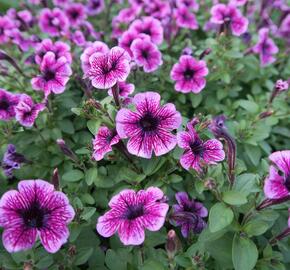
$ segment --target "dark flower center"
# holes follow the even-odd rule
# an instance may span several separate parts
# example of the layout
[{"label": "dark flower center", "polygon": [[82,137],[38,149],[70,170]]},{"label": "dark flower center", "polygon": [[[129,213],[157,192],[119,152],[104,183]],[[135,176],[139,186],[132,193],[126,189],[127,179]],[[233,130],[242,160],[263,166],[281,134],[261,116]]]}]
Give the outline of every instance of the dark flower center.
[{"label": "dark flower center", "polygon": [[186,79],[191,79],[192,78],[194,74],[194,70],[190,69],[186,69],[183,74],[183,75],[185,78]]},{"label": "dark flower center", "polygon": [[70,12],[70,15],[72,19],[77,19],[79,16],[79,12],[76,10],[74,10]]},{"label": "dark flower center", "polygon": [[143,58],[147,59],[149,55],[148,52],[149,51],[143,50],[142,49],[142,53],[141,53]]},{"label": "dark flower center", "polygon": [[151,36],[151,29],[147,28],[148,29],[145,29],[141,32],[148,35]]},{"label": "dark flower center", "polygon": [[46,210],[42,208],[41,207],[38,202],[33,202],[28,209],[26,209],[21,213],[25,224],[27,226],[30,228],[41,228],[44,226],[45,220]]},{"label": "dark flower center", "polygon": [[143,130],[144,131],[149,132],[147,131],[152,131],[156,130],[159,124],[159,122],[158,118],[152,116],[151,114],[147,113],[141,118],[139,122],[141,127]]},{"label": "dark flower center", "polygon": [[53,80],[55,77],[55,72],[51,70],[46,70],[48,71],[45,71],[44,75],[44,79],[47,81]]},{"label": "dark flower center", "polygon": [[284,182],[285,186],[290,193],[290,174],[288,175],[286,175],[285,178],[285,184]]},{"label": "dark flower center", "polygon": [[190,145],[191,151],[192,151],[194,155],[201,156],[202,156],[204,149],[202,143],[202,141],[201,140],[197,140],[195,141]]},{"label": "dark flower center", "polygon": [[0,109],[3,110],[7,110],[8,109],[10,105],[7,99],[3,98],[0,102]]},{"label": "dark flower center", "polygon": [[137,205],[129,206],[125,214],[125,217],[129,220],[133,220],[143,215],[144,214],[144,210],[143,205],[139,205],[141,204]]}]

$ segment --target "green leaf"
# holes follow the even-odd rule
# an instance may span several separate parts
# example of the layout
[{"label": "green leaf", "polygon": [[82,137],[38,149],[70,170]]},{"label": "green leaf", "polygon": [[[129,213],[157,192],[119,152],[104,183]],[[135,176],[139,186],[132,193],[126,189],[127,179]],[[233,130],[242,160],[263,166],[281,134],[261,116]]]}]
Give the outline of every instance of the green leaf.
[{"label": "green leaf", "polygon": [[90,120],[87,122],[87,126],[90,132],[94,135],[96,134],[101,124],[101,120]]},{"label": "green leaf", "polygon": [[229,225],[233,221],[234,215],[232,209],[227,206],[223,203],[217,203],[210,209],[209,218],[209,228],[211,232],[216,232],[224,228]]},{"label": "green leaf", "polygon": [[231,205],[241,205],[247,203],[247,196],[243,193],[235,190],[231,190],[223,193],[223,201]]},{"label": "green leaf", "polygon": [[240,235],[235,235],[234,239],[233,240],[232,253],[232,257],[235,270],[251,270],[255,267],[258,257],[258,251],[256,245],[249,238],[238,236]]},{"label": "green leaf", "polygon": [[234,190],[239,191],[247,195],[251,193],[259,191],[259,189],[257,183],[257,179],[258,175],[250,173],[246,173],[238,176],[237,177],[235,180],[233,188]]},{"label": "green leaf", "polygon": [[239,106],[243,108],[251,113],[257,113],[259,109],[259,107],[255,102],[248,100],[239,100],[238,102]]},{"label": "green leaf", "polygon": [[58,127],[64,132],[68,134],[74,134],[75,130],[74,129],[73,123],[70,121],[66,119],[62,120],[58,122]]},{"label": "green leaf", "polygon": [[250,237],[252,236],[256,236],[261,235],[267,231],[269,227],[269,224],[266,222],[262,220],[256,219],[252,219],[254,220],[251,220],[247,223],[245,225],[243,229]]},{"label": "green leaf", "polygon": [[53,264],[53,257],[50,255],[48,255],[44,257],[39,260],[35,266],[37,268],[42,269],[47,268],[51,265]]},{"label": "green leaf", "polygon": [[164,267],[159,261],[155,260],[148,260],[146,261],[145,261],[144,265],[139,269],[141,270],[162,270],[166,269]]},{"label": "green leaf", "polygon": [[98,172],[97,168],[91,168],[87,170],[85,175],[85,179],[88,186],[92,185],[97,177],[98,176]]},{"label": "green leaf", "polygon": [[81,218],[85,220],[89,220],[94,214],[96,212],[96,208],[92,207],[85,207],[81,215]]},{"label": "green leaf", "polygon": [[[127,264],[126,260],[123,259],[125,258],[121,258],[114,250],[110,249],[106,252],[106,255],[105,260],[107,267],[111,270],[127,270]],[[150,269],[152,270],[152,268]]]},{"label": "green leaf", "polygon": [[249,158],[253,164],[253,165],[257,166],[260,163],[261,159],[261,151],[259,147],[257,146],[249,145],[245,145],[245,149],[247,154]]},{"label": "green leaf", "polygon": [[69,182],[76,182],[83,178],[84,175],[82,171],[78,170],[72,170],[70,171],[65,173],[62,177],[63,180]]},{"label": "green leaf", "polygon": [[74,262],[74,265],[81,265],[87,262],[90,257],[93,253],[94,249],[91,247],[87,248],[81,248],[77,254],[76,254]]}]

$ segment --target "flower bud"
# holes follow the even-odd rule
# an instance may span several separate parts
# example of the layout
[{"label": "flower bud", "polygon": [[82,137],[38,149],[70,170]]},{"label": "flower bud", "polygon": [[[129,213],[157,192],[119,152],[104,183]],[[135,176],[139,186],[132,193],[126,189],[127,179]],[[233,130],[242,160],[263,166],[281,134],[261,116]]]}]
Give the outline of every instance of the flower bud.
[{"label": "flower bud", "polygon": [[169,259],[173,259],[180,248],[180,241],[176,234],[174,230],[170,230],[167,235],[167,239],[165,247],[167,252],[168,257]]},{"label": "flower bud", "polygon": [[57,139],[57,143],[60,149],[64,154],[65,155],[69,157],[71,159],[76,162],[78,161],[78,159],[71,149],[68,147],[63,139]]},{"label": "flower bud", "polygon": [[59,181],[60,183],[59,178],[58,170],[56,167],[53,172],[52,180],[51,181],[54,186],[55,190],[59,190]]},{"label": "flower bud", "polygon": [[210,54],[212,51],[212,49],[211,48],[207,48],[200,54],[199,58],[200,60],[204,58],[205,56]]}]

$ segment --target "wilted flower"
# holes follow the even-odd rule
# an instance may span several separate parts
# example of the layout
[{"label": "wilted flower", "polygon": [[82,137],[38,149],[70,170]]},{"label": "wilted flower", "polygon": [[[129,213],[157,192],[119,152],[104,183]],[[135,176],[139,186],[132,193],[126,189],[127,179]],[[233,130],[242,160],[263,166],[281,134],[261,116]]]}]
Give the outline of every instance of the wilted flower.
[{"label": "wilted flower", "polygon": [[233,5],[217,4],[211,8],[211,17],[210,21],[215,24],[221,25],[226,28],[228,24],[230,28],[233,35],[238,36],[239,36],[247,31],[248,25],[248,19],[243,16],[236,6]]},{"label": "wilted flower", "polygon": [[259,30],[259,40],[257,44],[252,48],[253,52],[257,53],[261,56],[260,57],[261,66],[265,66],[275,62],[276,58],[273,55],[277,54],[279,50],[275,43],[274,42],[269,36],[269,29],[267,28],[263,28]]},{"label": "wilted flower", "polygon": [[191,168],[199,172],[201,171],[201,167],[208,164],[215,164],[220,161],[224,160],[225,156],[222,143],[216,139],[211,139],[206,141],[202,141],[193,126],[196,124],[195,119],[187,124],[188,131],[177,132],[177,142],[179,147],[186,150],[185,151],[180,159],[181,166],[187,170]]},{"label": "wilted flower", "polygon": [[183,237],[187,238],[191,232],[195,234],[199,234],[206,227],[206,223],[203,218],[207,217],[208,213],[207,209],[203,205],[202,203],[198,202],[193,199],[189,199],[189,198],[186,192],[178,192],[175,196],[178,203],[172,206],[173,212],[170,216],[170,222],[175,225],[181,226],[181,232]]},{"label": "wilted flower", "polygon": [[37,45],[35,49],[35,62],[40,65],[42,61],[44,56],[47,52],[52,52],[55,54],[55,58],[57,59],[63,56],[67,59],[67,62],[71,63],[72,61],[72,56],[70,50],[70,46],[67,44],[61,41],[56,41],[55,43],[50,39],[44,39],[41,43],[37,44]]},{"label": "wilted flower", "polygon": [[101,126],[98,131],[94,139],[93,140],[93,158],[97,161],[98,161],[104,158],[105,154],[112,151],[112,146],[118,143],[120,139],[116,131],[110,129],[104,126]]},{"label": "wilted flower", "polygon": [[84,51],[81,56],[81,59],[82,69],[84,73],[88,72],[91,66],[90,63],[89,59],[94,53],[98,53],[105,54],[109,52],[109,49],[107,45],[103,42],[99,41],[95,41],[95,42],[88,46]]},{"label": "wilted flower", "polygon": [[266,197],[270,199],[279,199],[290,195],[290,150],[286,150],[282,151],[278,151],[273,153],[269,156],[270,161],[274,164],[270,166],[269,176],[266,179],[264,185],[264,192]]},{"label": "wilted flower", "polygon": [[160,21],[152,17],[143,17],[142,19],[138,19],[132,22],[132,23],[129,28],[129,31],[134,31],[138,33],[139,34],[145,34],[149,36],[150,36],[151,41],[156,44],[159,45],[162,43],[163,39],[163,29]]},{"label": "wilted flower", "polygon": [[98,53],[94,53],[89,59],[90,65],[90,69],[86,72],[85,77],[87,77],[91,80],[92,84],[95,88],[104,89],[108,89],[115,85],[117,81],[125,81],[128,76],[130,72],[130,64],[129,66],[130,57],[127,52],[123,49],[119,47],[113,47],[109,52],[104,54]]},{"label": "wilted flower", "polygon": [[159,66],[163,63],[162,59],[162,55],[157,46],[148,39],[147,38],[141,39],[142,38],[138,38],[133,41],[131,46],[130,48],[132,52],[134,60],[138,66],[143,67],[144,72],[148,73],[157,70]]},{"label": "wilted flower", "polygon": [[31,97],[25,94],[22,94],[20,98],[19,102],[15,108],[15,113],[16,113],[15,117],[18,122],[22,125],[26,127],[32,127],[39,113],[40,112],[45,109],[45,105],[41,103],[37,104],[34,103]]},{"label": "wilted flower", "polygon": [[[124,98],[127,97],[134,92],[135,88],[134,84],[123,82],[118,82],[119,96]],[[112,89],[109,89],[108,94],[111,96],[113,96]]]},{"label": "wilted flower", "polygon": [[23,180],[18,183],[18,190],[12,190],[5,192],[0,201],[0,226],[4,228],[2,237],[4,246],[8,252],[16,252],[32,248],[39,235],[41,243],[48,252],[53,253],[57,252],[64,243],[66,243],[69,236],[69,231],[67,226],[73,219],[75,214],[73,209],[69,203],[67,196],[63,192],[55,191],[53,185],[39,179],[35,180]]},{"label": "wilted flower", "polygon": [[111,199],[109,203],[111,210],[110,210],[98,219],[97,228],[98,233],[104,237],[110,237],[117,231],[121,241],[125,245],[139,245],[143,243],[145,239],[145,229],[152,231],[158,231],[163,226],[168,208],[168,204],[160,202],[165,194],[157,187],[150,187],[145,190],[141,190],[136,193],[134,190],[128,189],[122,191]]},{"label": "wilted flower", "polygon": [[15,115],[15,108],[19,101],[20,95],[17,94],[13,94],[5,90],[0,88],[0,120],[7,121],[12,119]]},{"label": "wilted flower", "polygon": [[9,144],[7,147],[6,151],[4,154],[3,159],[1,165],[5,175],[9,178],[13,177],[13,171],[16,169],[20,169],[21,165],[21,163],[23,163],[27,161],[25,157],[23,155],[16,152],[16,148],[13,144]]},{"label": "wilted flower", "polygon": [[178,63],[174,64],[171,71],[170,75],[172,80],[176,81],[175,88],[176,91],[184,93],[190,93],[188,92],[198,93],[205,87],[206,81],[204,77],[208,74],[208,70],[205,61],[201,60],[197,60],[193,57],[188,55],[182,55],[180,58]]},{"label": "wilted flower", "polygon": [[140,93],[135,96],[132,101],[136,108],[136,111],[132,111],[124,108],[117,113],[116,120],[116,128],[120,138],[129,138],[127,145],[128,151],[132,154],[145,158],[151,158],[153,150],[156,156],[164,155],[173,149],[176,145],[176,136],[171,133],[172,130],[176,129],[180,126],[182,119],[180,113],[176,111],[174,104],[169,103],[162,106],[160,106],[160,94],[153,92],[146,92],[144,93]]},{"label": "wilted flower", "polygon": [[175,10],[176,23],[177,25],[178,26],[182,28],[186,28],[195,30],[198,29],[198,24],[194,14],[187,8],[187,7],[183,6]]},{"label": "wilted flower", "polygon": [[39,18],[39,26],[42,31],[51,35],[52,36],[59,36],[68,30],[69,26],[69,21],[66,15],[61,9],[57,8],[55,8],[52,10],[46,8],[41,11]]},{"label": "wilted flower", "polygon": [[282,79],[278,79],[280,80],[277,80],[275,84],[275,88],[278,92],[282,92],[287,90],[289,87],[288,81],[283,81]]},{"label": "wilted flower", "polygon": [[70,65],[65,56],[59,57],[61,58],[57,58],[53,52],[47,52],[44,56],[42,61],[40,67],[41,74],[31,79],[32,88],[38,91],[43,91],[46,97],[47,96],[52,93],[57,94],[63,93],[65,91],[65,87],[67,83],[72,72]]},{"label": "wilted flower", "polygon": [[78,26],[82,21],[86,19],[86,12],[85,7],[83,4],[79,3],[73,3],[69,5],[68,5],[67,9],[66,7],[65,14],[66,14],[70,24],[74,27]]}]

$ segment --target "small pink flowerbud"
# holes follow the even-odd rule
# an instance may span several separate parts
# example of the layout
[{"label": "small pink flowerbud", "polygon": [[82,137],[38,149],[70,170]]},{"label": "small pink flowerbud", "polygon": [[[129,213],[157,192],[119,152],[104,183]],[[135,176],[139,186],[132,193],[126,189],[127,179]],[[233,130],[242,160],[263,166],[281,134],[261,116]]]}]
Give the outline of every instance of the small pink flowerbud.
[{"label": "small pink flowerbud", "polygon": [[172,260],[173,259],[180,248],[180,241],[176,234],[174,230],[170,230],[167,235],[167,239],[165,247],[167,252],[168,257]]}]

